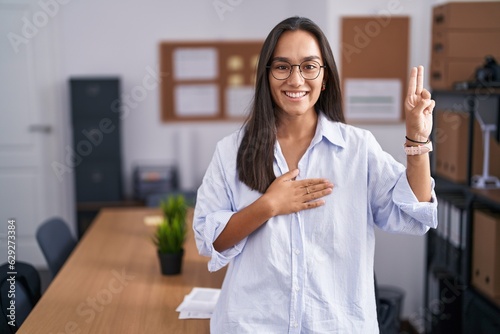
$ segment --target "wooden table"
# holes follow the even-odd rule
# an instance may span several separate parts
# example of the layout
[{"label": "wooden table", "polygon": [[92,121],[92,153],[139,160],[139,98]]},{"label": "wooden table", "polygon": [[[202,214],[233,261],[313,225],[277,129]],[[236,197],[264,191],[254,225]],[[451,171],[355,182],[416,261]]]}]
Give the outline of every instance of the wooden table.
[{"label": "wooden table", "polygon": [[197,252],[191,227],[192,210],[189,215],[189,231],[185,247],[182,275],[168,276],[161,275],[156,250],[151,240],[154,228],[143,224],[144,216],[158,214],[159,210],[142,208],[110,208],[103,209],[18,332],[22,334],[97,333],[209,333],[209,320],[179,320],[175,309],[194,286],[220,288],[225,274],[225,269],[215,273],[208,272],[207,266],[208,258],[202,257]]}]

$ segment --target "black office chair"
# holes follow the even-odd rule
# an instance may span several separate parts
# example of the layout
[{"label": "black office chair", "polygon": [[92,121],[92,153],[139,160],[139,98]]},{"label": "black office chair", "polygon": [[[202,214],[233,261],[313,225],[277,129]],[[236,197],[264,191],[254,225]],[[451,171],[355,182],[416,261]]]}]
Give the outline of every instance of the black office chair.
[{"label": "black office chair", "polygon": [[[13,270],[9,268],[11,266],[7,263],[0,266],[0,302],[1,306],[0,329],[0,333],[15,333],[22,324],[40,298],[41,294],[41,286],[39,273],[32,265],[23,262],[17,261]],[[12,322],[13,318],[10,314],[9,308],[11,304],[11,300],[15,300],[15,321]],[[15,275],[14,285],[15,283],[15,290],[11,288],[11,280],[7,280]],[[13,271],[17,274],[7,274]],[[16,292],[12,295],[13,290]]]},{"label": "black office chair", "polygon": [[61,218],[52,218],[42,224],[37,230],[36,237],[39,245],[46,260],[53,277],[55,277],[62,266],[73,250],[76,245],[76,240],[72,235],[66,223]]}]

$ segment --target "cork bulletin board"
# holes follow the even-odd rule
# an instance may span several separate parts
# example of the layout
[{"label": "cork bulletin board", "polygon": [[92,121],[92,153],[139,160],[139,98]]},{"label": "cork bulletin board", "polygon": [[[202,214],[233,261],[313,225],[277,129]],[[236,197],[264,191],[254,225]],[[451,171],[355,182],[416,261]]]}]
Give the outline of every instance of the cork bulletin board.
[{"label": "cork bulletin board", "polygon": [[368,17],[342,17],[341,77],[345,115],[348,122],[396,123],[404,120],[404,113],[403,104],[407,89],[408,74],[410,70],[408,66],[409,28],[409,17],[385,17],[372,16]]},{"label": "cork bulletin board", "polygon": [[161,118],[164,122],[187,121],[204,121],[241,120],[246,117],[254,92],[256,69],[259,55],[263,41],[246,41],[224,42],[217,41],[189,42],[181,42],[161,42],[160,47],[160,70],[162,74],[162,79],[160,87]]}]

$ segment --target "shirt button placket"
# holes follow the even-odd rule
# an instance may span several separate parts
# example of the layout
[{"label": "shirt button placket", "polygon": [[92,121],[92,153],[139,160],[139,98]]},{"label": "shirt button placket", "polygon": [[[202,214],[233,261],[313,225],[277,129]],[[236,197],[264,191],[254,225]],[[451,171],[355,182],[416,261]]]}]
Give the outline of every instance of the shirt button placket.
[{"label": "shirt button placket", "polygon": [[295,217],[296,221],[291,225],[292,259],[292,274],[291,309],[289,333],[300,333],[300,319],[302,312],[302,305],[301,286],[303,283],[303,275],[302,273],[304,269],[303,257],[301,255],[302,240],[301,235],[301,228],[300,223],[301,217],[300,213],[296,213]]}]

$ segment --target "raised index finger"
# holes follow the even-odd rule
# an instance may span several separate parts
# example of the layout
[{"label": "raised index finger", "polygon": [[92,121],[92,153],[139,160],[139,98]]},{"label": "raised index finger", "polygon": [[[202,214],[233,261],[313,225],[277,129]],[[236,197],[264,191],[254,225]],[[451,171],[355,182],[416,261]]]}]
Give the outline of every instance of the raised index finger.
[{"label": "raised index finger", "polygon": [[408,96],[411,96],[415,94],[416,93],[417,81],[417,69],[418,68],[414,67],[411,69],[409,82],[408,87]]}]

